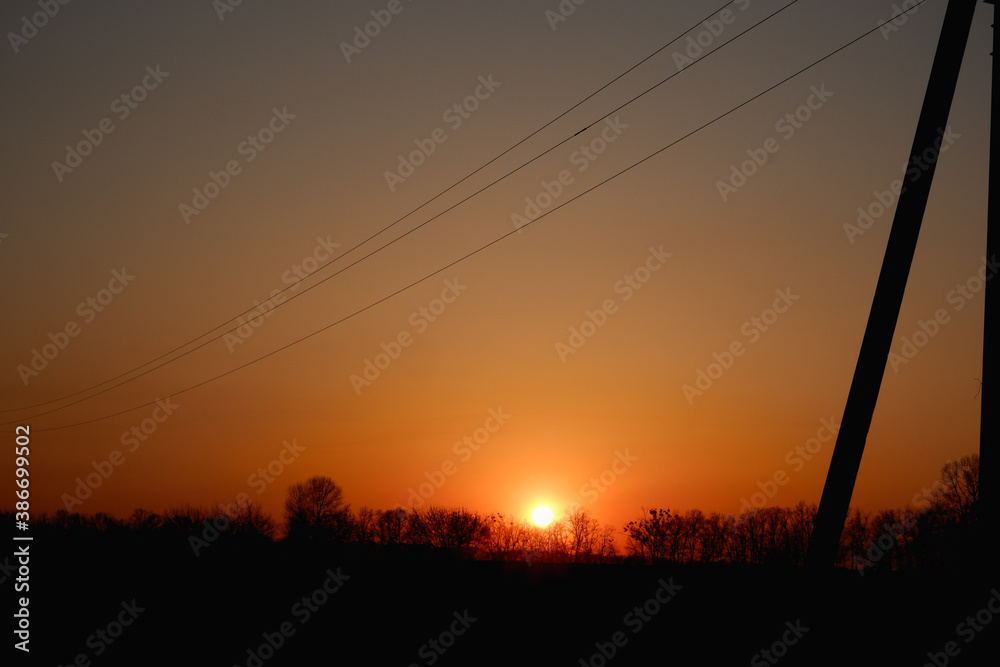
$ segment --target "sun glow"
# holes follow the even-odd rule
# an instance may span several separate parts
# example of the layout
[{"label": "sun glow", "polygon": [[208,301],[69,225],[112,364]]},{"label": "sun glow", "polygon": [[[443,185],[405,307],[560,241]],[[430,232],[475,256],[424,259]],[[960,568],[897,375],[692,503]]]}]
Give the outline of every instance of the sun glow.
[{"label": "sun glow", "polygon": [[539,526],[546,526],[551,523],[554,517],[553,511],[548,506],[538,506],[533,512],[532,517],[534,522]]}]

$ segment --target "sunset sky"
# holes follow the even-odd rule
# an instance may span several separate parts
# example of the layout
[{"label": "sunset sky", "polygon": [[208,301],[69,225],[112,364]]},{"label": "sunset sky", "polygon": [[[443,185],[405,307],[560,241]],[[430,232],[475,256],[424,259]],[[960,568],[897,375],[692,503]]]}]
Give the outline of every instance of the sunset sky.
[{"label": "sunset sky", "polygon": [[[6,43],[2,60],[5,210],[0,226],[0,274],[6,287],[0,370],[4,429],[31,425],[33,510],[55,512],[98,467],[112,472],[73,510],[117,514],[232,501],[243,492],[278,517],[288,485],[318,474],[334,478],[353,507],[392,508],[423,487],[427,503],[528,517],[536,504],[581,505],[619,528],[644,506],[738,513],[743,501],[784,471],[768,506],[818,502],[834,445],[828,429],[843,412],[893,214],[892,185],[903,173],[947,2],[929,0],[897,26],[876,32],[585,195],[585,191],[692,132],[894,16],[893,2],[800,0],[743,37],[736,37],[788,1],[739,0],[705,26],[701,22],[725,2],[588,1],[562,17],[557,0],[316,2],[68,3],[35,27],[36,1],[18,0],[0,8]],[[947,461],[978,451],[983,305],[978,277],[985,249],[992,7],[979,4],[893,346],[900,359],[887,369],[853,500],[865,510],[907,507]],[[73,405],[88,389],[166,355],[215,328],[216,340],[140,378]],[[678,41],[503,157],[382,234],[368,240],[679,36]],[[380,252],[307,292],[306,288],[456,204],[565,139],[566,143]],[[234,318],[285,288],[283,305],[252,327]],[[692,57],[736,39],[701,63]],[[674,73],[673,79],[615,110]],[[872,217],[858,229],[859,208]]]}]

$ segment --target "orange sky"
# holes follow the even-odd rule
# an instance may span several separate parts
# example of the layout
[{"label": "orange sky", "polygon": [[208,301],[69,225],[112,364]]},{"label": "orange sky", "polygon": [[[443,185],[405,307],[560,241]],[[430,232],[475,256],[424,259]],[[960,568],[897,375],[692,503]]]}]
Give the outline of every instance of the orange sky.
[{"label": "orange sky", "polygon": [[[123,374],[212,329],[373,235],[506,149],[707,16],[705,3],[587,3],[553,29],[544,12],[559,3],[407,2],[358,54],[343,47],[383,4],[244,3],[220,19],[211,7],[64,6],[35,36],[4,54],[6,142],[0,177],[10,185],[0,239],[0,267],[7,290],[0,379],[5,419],[32,426],[33,509],[55,512],[82,479],[115,457],[110,473],[74,510],[115,513],[229,501],[244,492],[278,515],[287,485],[321,473],[340,482],[352,507],[390,508],[423,487],[429,503],[528,516],[535,504],[581,504],[619,528],[645,505],[735,513],[756,491],[774,490],[768,504],[818,503],[833,444],[812,441],[842,414],[894,209],[879,215],[878,197],[902,174],[946,3],[930,0],[894,32],[877,33],[581,198],[569,200],[893,16],[892,3],[803,1],[469,201],[263,319],[126,385],[47,415],[34,407]],[[985,249],[991,8],[979,5],[950,121],[954,141],[941,156],[892,351],[942,309],[941,326],[907,363],[887,370],[853,501],[863,508],[905,507],[946,461],[977,451],[983,310],[975,279]],[[357,258],[442,211],[679,70],[686,38],[473,177],[348,257]],[[731,23],[691,31],[714,48],[785,3],[733,2]],[[553,213],[466,260],[384,299],[514,229],[533,203]],[[89,135],[101,141],[69,171],[52,166]],[[185,392],[382,300],[379,304],[257,363]],[[750,156],[768,157],[740,187],[719,188]],[[45,344],[64,345],[36,375],[19,372]],[[16,31],[34,3],[5,4],[1,24]],[[869,230],[849,235],[860,208],[876,212]],[[214,174],[221,187],[212,199],[197,199]],[[424,146],[411,175],[399,161]],[[170,396],[171,403],[103,417]],[[717,376],[696,396],[699,370]],[[320,269],[286,297],[333,272]]]}]

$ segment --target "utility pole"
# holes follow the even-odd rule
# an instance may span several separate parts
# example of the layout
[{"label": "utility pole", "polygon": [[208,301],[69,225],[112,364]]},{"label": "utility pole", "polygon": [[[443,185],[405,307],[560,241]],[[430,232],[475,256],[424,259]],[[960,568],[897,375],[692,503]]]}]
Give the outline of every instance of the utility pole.
[{"label": "utility pole", "polygon": [[[1000,392],[996,383],[1000,383],[1000,375],[997,371],[998,358],[996,342],[1000,334],[1000,285],[995,277],[998,270],[997,259],[1000,242],[1000,229],[997,222],[997,210],[1000,205],[997,194],[998,182],[997,173],[1000,168],[999,134],[992,124],[993,114],[998,110],[998,80],[995,59],[997,39],[994,23],[991,107],[989,194],[986,249],[987,271],[984,292],[985,303],[981,408],[979,498],[980,512],[978,528],[982,542],[980,552],[988,563],[996,563],[995,549],[990,542],[990,537],[1000,524],[1000,468],[998,441],[1000,430]],[[985,0],[989,4],[996,6],[994,0]]]},{"label": "utility pole", "polygon": [[900,310],[901,305],[952,102],[977,0],[949,0],[910,154],[904,184],[897,205],[878,282],[843,417],[808,548],[806,563],[813,568],[828,568],[836,563],[841,538]]}]

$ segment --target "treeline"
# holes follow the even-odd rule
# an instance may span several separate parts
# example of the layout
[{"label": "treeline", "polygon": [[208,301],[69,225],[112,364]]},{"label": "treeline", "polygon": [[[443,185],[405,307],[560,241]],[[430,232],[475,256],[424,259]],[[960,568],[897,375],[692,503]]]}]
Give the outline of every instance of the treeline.
[{"label": "treeline", "polygon": [[[157,514],[140,509],[124,520],[104,514],[84,515],[63,511],[34,518],[33,530],[56,532],[68,537],[154,537],[176,545],[185,540],[196,557],[215,544],[247,546],[278,542],[291,544],[315,542],[371,554],[437,553],[459,558],[496,561],[599,563],[715,563],[802,566],[817,507],[801,503],[793,507],[760,507],[736,515],[690,511],[682,514],[659,508],[645,509],[621,530],[599,523],[585,507],[568,508],[563,518],[542,529],[516,517],[434,506],[380,510],[363,507],[354,512],[343,500],[343,490],[328,477],[318,477],[290,486],[281,524],[250,500],[212,510],[186,506]],[[945,465],[940,479],[914,496],[909,508],[868,514],[852,508],[842,536],[839,565],[861,572],[939,568],[962,564],[974,547],[977,525],[979,458],[977,454]]]}]

